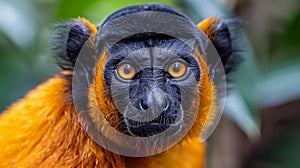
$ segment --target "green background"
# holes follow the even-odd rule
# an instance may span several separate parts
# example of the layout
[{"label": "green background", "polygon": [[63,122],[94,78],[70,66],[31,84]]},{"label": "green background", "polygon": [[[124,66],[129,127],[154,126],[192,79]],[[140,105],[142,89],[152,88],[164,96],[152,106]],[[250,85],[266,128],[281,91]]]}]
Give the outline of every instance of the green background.
[{"label": "green background", "polygon": [[[224,117],[229,119],[246,137],[249,146],[262,143],[265,150],[251,152],[256,157],[245,155],[245,159],[253,159],[254,167],[280,168],[300,167],[300,147],[299,143],[300,108],[297,102],[300,98],[300,5],[298,0],[291,0],[287,2],[282,0],[191,0],[161,0],[156,2],[168,4],[181,10],[193,19],[196,23],[207,17],[215,15],[226,17],[238,16],[246,21],[245,34],[249,38],[240,39],[245,44],[249,41],[250,46],[245,45],[245,50],[250,51],[242,55],[245,60],[234,75],[236,87],[228,97],[232,105],[226,105]],[[96,24],[100,24],[108,15],[116,10],[129,5],[153,2],[149,0],[143,0],[139,1],[129,0],[124,1],[114,0],[107,1],[101,0],[77,1],[71,0],[21,0],[0,0],[0,111],[4,110],[12,103],[23,97],[26,93],[42,82],[56,74],[60,71],[51,55],[50,49],[51,27],[55,24],[71,18],[84,17]],[[264,118],[265,110],[271,108],[273,115],[283,113],[278,120],[284,123],[279,122],[278,127],[272,127],[269,132],[276,132],[275,128],[284,128],[278,138],[273,138],[267,142],[267,146],[263,143],[265,138],[263,128],[264,123],[274,122],[272,118]],[[222,166],[222,160],[226,153],[216,154],[223,149],[209,149],[208,167],[215,167],[217,161]],[[212,144],[218,144],[218,140],[224,142],[222,138],[215,135],[208,140]],[[284,104],[288,107],[280,111],[276,110]],[[289,118],[282,119],[290,113],[294,114]],[[233,158],[232,163],[242,162]],[[241,135],[235,135],[235,139],[241,139]],[[296,106],[288,106],[292,101]],[[231,133],[225,131],[225,136]],[[226,166],[230,168],[236,168],[233,166]],[[217,128],[217,134],[221,129]],[[284,134],[291,131],[291,134]]]}]

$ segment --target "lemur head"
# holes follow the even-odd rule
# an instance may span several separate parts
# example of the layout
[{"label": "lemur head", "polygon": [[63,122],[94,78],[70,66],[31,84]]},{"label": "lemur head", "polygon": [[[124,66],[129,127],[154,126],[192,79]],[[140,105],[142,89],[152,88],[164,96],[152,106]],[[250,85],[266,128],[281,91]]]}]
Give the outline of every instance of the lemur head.
[{"label": "lemur head", "polygon": [[[234,56],[235,47],[232,43],[232,35],[229,28],[237,22],[220,19],[215,17],[209,18],[196,25],[184,14],[169,6],[158,4],[147,4],[127,7],[117,11],[109,16],[101,25],[95,26],[85,19],[76,19],[66,24],[58,25],[57,29],[61,30],[56,42],[65,46],[56,45],[56,53],[59,65],[65,70],[73,71],[72,79],[73,99],[75,105],[84,127],[89,132],[97,133],[92,137],[97,140],[102,136],[111,143],[130,148],[130,143],[126,143],[123,139],[117,139],[116,131],[128,137],[155,137],[168,132],[164,138],[173,138],[179,135],[181,139],[192,137],[199,137],[204,128],[209,126],[218,106],[216,100],[218,96],[218,90],[215,82],[212,78],[212,71],[222,74],[228,74],[235,66],[238,61]],[[211,57],[217,54],[222,66],[213,67],[218,69],[212,70]]]}]

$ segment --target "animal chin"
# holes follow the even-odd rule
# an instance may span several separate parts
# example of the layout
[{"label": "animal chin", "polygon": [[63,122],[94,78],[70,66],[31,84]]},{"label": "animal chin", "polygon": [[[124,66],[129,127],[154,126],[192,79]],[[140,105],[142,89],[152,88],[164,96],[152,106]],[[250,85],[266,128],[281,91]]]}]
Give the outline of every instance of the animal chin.
[{"label": "animal chin", "polygon": [[175,110],[166,110],[161,113],[158,117],[150,121],[145,122],[133,120],[134,119],[130,119],[124,115],[124,116],[125,123],[124,128],[125,126],[128,132],[126,133],[131,136],[148,137],[157,135],[165,131],[170,128],[176,132],[177,132],[180,127],[180,123],[182,123],[182,111],[177,109],[173,109]]}]

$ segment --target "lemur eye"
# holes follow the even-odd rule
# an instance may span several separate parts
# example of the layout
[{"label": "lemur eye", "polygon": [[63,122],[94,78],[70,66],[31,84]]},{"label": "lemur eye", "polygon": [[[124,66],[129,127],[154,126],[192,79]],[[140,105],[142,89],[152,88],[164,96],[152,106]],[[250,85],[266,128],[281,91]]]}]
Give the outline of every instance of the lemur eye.
[{"label": "lemur eye", "polygon": [[171,75],[175,78],[178,78],[182,76],[186,73],[187,68],[185,64],[179,61],[175,61],[177,62],[172,63],[168,68],[167,70],[170,74]]},{"label": "lemur eye", "polygon": [[127,63],[122,63],[124,64],[119,65],[117,69],[117,72],[120,77],[127,80],[132,79],[136,73],[136,69],[131,65]]}]

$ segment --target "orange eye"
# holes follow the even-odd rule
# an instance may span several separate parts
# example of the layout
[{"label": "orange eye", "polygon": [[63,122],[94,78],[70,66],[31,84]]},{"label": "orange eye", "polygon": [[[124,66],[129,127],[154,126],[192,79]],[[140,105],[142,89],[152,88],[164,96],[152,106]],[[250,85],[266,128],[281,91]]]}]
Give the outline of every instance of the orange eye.
[{"label": "orange eye", "polygon": [[186,73],[186,69],[187,69],[186,65],[178,61],[173,63],[168,67],[168,71],[170,74],[171,75],[175,78],[178,78],[182,76]]},{"label": "orange eye", "polygon": [[127,63],[123,63],[125,64],[121,64],[119,67],[118,65],[117,72],[121,78],[128,80],[134,77],[135,73],[136,73],[136,69],[131,65]]}]

